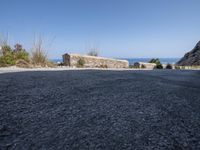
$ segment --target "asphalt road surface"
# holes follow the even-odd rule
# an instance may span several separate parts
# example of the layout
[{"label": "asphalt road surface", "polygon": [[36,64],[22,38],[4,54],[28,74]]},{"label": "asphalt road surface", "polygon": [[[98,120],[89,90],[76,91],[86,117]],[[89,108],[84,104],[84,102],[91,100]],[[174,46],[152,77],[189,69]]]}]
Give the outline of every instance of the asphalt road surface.
[{"label": "asphalt road surface", "polygon": [[149,71],[113,71],[83,70],[81,71],[58,71],[5,73],[0,75],[0,150],[8,149],[21,150],[37,150],[78,149],[85,150],[89,149],[94,150],[98,149],[107,150],[118,150],[125,149],[148,150],[154,149],[161,150],[183,150],[196,150],[200,149],[200,71],[159,70]]}]

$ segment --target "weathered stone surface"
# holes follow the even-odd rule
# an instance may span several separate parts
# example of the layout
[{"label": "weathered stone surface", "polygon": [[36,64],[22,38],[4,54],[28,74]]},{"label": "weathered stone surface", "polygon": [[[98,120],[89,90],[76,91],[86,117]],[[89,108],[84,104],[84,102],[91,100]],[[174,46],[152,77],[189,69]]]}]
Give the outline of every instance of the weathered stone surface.
[{"label": "weathered stone surface", "polygon": [[72,67],[77,67],[79,61],[82,60],[84,63],[83,67],[94,68],[128,68],[129,66],[129,65],[128,61],[124,60],[120,60],[107,58],[91,56],[75,54],[65,54],[63,55],[63,59],[64,65],[66,65]]},{"label": "weathered stone surface", "polygon": [[176,63],[177,65],[182,66],[200,66],[200,40],[193,49],[189,52],[185,54],[183,58],[181,58],[181,60]]},{"label": "weathered stone surface", "polygon": [[151,63],[139,62],[135,62],[134,65],[135,68],[141,68],[150,69],[154,69],[156,65],[155,63]]}]

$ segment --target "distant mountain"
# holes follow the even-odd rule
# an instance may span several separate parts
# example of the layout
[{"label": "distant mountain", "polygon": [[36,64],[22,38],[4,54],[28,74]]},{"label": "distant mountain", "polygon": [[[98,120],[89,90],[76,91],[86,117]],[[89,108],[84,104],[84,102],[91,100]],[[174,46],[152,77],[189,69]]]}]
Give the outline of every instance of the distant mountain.
[{"label": "distant mountain", "polygon": [[189,52],[184,55],[184,57],[179,60],[176,64],[180,66],[200,66],[200,40],[193,49]]}]

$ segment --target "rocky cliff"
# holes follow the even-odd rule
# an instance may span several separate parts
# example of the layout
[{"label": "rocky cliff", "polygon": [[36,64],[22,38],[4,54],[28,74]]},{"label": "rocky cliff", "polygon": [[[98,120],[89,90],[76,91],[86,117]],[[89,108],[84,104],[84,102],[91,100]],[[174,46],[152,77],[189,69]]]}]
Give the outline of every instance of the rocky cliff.
[{"label": "rocky cliff", "polygon": [[193,49],[189,52],[185,54],[183,58],[181,58],[181,60],[177,62],[177,65],[182,66],[200,66],[200,40]]}]

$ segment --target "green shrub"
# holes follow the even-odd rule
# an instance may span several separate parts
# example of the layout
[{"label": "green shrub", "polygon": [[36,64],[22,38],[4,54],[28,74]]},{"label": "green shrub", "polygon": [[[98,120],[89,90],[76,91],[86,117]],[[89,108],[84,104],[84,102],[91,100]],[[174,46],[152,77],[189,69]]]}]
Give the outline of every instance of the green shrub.
[{"label": "green shrub", "polygon": [[20,51],[14,54],[15,58],[15,60],[17,60],[21,59],[26,61],[29,62],[29,54],[25,51]]},{"label": "green shrub", "polygon": [[7,66],[15,65],[15,63],[14,56],[12,52],[8,53],[6,53],[6,54],[0,57],[0,66],[4,67]]},{"label": "green shrub", "polygon": [[134,68],[134,65],[131,64],[130,66],[129,64],[129,68]]},{"label": "green shrub", "polygon": [[142,69],[145,69],[146,67],[143,63],[141,66]]},{"label": "green shrub", "polygon": [[24,60],[28,62],[29,62],[29,55],[27,51],[26,53],[26,50],[22,48],[22,45],[21,44],[17,44],[14,46],[15,48],[13,51],[16,62],[18,60]]},{"label": "green shrub", "polygon": [[155,69],[163,69],[163,68],[162,64],[157,64],[155,67]]},{"label": "green shrub", "polygon": [[0,67],[5,67],[7,65],[4,63],[4,59],[1,55],[0,60]]},{"label": "green shrub", "polygon": [[23,60],[29,62],[29,60],[28,53],[24,50],[26,49],[22,49],[22,45],[18,44],[16,44],[15,47],[14,51],[9,45],[3,45],[1,48],[1,52],[2,56],[0,58],[0,66],[8,66],[15,65],[17,60]]},{"label": "green shrub", "polygon": [[139,67],[140,69],[140,63],[139,62],[135,62],[132,66],[132,68],[138,69]]},{"label": "green shrub", "polygon": [[178,70],[182,68],[179,66],[175,66],[175,70],[176,69]]},{"label": "green shrub", "polygon": [[172,65],[171,64],[167,64],[166,69],[173,69]]},{"label": "green shrub", "polygon": [[12,50],[10,46],[8,45],[4,45],[1,47],[1,51],[3,55],[3,56],[12,52]]},{"label": "green shrub", "polygon": [[184,70],[187,68],[184,66],[179,67]]},{"label": "green shrub", "polygon": [[157,57],[156,59],[152,59],[148,62],[151,63],[160,64],[160,61]]},{"label": "green shrub", "polygon": [[2,56],[0,58],[0,66],[3,67],[10,66],[15,64],[14,57],[11,47],[8,45],[3,45],[1,48],[1,52]]},{"label": "green shrub", "polygon": [[81,58],[77,61],[77,65],[75,66],[80,67],[78,68],[84,67],[85,63],[85,60],[82,58]]},{"label": "green shrub", "polygon": [[156,69],[163,69],[163,67],[159,59],[158,58],[156,59],[152,59],[148,62],[151,63],[155,63],[157,65],[153,68]]},{"label": "green shrub", "polygon": [[23,50],[22,45],[17,43],[16,45],[15,43],[14,49],[15,47],[14,52],[21,51]]}]

